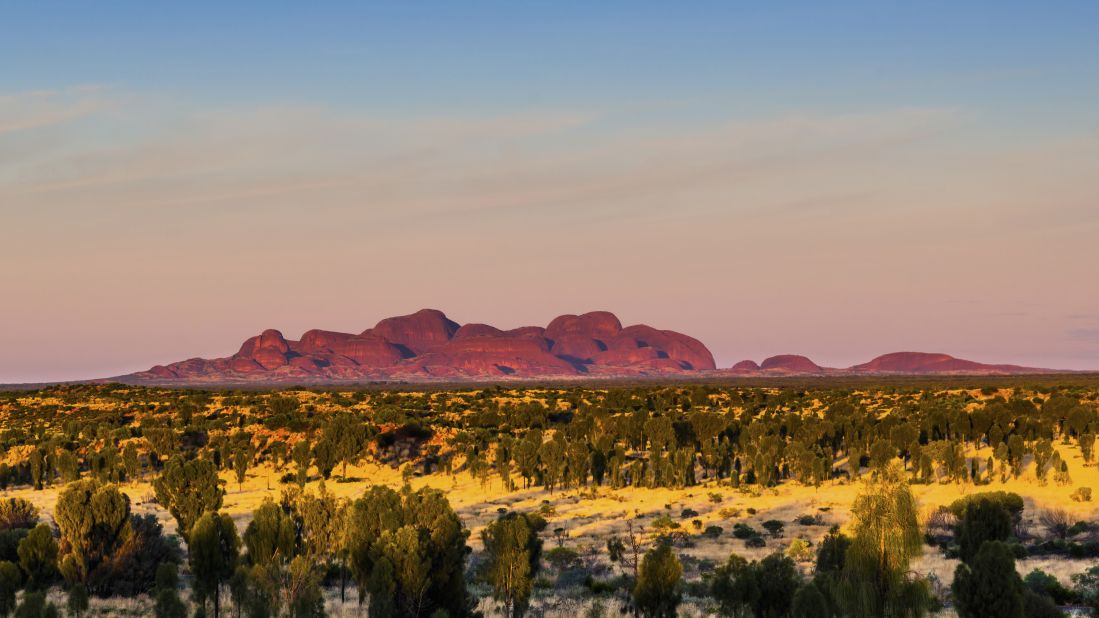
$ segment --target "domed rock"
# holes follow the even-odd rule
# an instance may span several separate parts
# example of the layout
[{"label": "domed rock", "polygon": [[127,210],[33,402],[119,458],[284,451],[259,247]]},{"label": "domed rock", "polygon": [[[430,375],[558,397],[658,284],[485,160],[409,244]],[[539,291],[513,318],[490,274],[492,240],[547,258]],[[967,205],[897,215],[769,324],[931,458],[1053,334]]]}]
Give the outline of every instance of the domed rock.
[{"label": "domed rock", "polygon": [[613,313],[603,311],[556,317],[548,327],[526,326],[504,331],[488,324],[471,323],[461,327],[439,311],[426,309],[410,315],[388,318],[358,335],[317,329],[306,331],[298,341],[289,340],[273,328],[246,340],[233,356],[211,359],[190,359],[131,375],[134,380],[208,383],[245,381],[254,383],[302,380],[313,382],[388,379],[490,378],[499,377],[531,378],[587,374],[607,377],[663,374],[714,368],[712,356],[701,342],[680,333],[639,325],[624,328]]},{"label": "domed rock", "polygon": [[304,332],[300,340],[300,347],[302,352],[315,352],[325,350],[332,350],[334,345],[356,336],[354,334],[314,329]]},{"label": "domed rock", "polygon": [[581,335],[595,339],[608,340],[616,335],[622,330],[622,326],[618,318],[612,313],[605,311],[595,311],[579,315],[563,315],[552,320],[545,330],[544,336],[555,342],[558,338],[568,335]]},{"label": "domed rock", "polygon": [[458,340],[476,337],[499,337],[508,336],[508,334],[497,328],[486,324],[476,323],[470,323],[461,326],[453,336],[453,340]]},{"label": "domed rock", "polygon": [[385,367],[394,365],[407,356],[399,347],[375,335],[364,335],[331,342],[330,347],[333,352],[353,360],[360,365],[370,367]]},{"label": "domed rock", "polygon": [[1037,369],[1003,364],[987,364],[961,359],[941,353],[897,352],[880,356],[866,363],[850,367],[852,371],[869,373],[918,374],[1013,374],[1041,371]]},{"label": "domed rock", "polygon": [[752,360],[743,360],[738,362],[731,367],[732,370],[739,371],[757,371],[761,369],[759,364]]},{"label": "domed rock", "polygon": [[448,319],[443,312],[431,309],[423,309],[413,314],[383,319],[372,329],[362,332],[363,335],[374,334],[392,343],[406,348],[415,354],[423,353],[448,342],[459,328],[458,324]]},{"label": "domed rock", "polygon": [[773,356],[764,360],[760,365],[761,370],[769,370],[796,373],[819,373],[823,369],[805,356],[785,354],[787,355],[781,355]]},{"label": "domed rock", "polygon": [[655,348],[664,356],[680,362],[684,369],[707,370],[712,370],[716,368],[716,364],[711,353],[705,345],[695,339],[677,332],[666,330],[659,330],[643,324],[628,327],[622,330],[611,343],[612,348],[621,346],[623,342],[629,342],[638,347],[648,347]]}]

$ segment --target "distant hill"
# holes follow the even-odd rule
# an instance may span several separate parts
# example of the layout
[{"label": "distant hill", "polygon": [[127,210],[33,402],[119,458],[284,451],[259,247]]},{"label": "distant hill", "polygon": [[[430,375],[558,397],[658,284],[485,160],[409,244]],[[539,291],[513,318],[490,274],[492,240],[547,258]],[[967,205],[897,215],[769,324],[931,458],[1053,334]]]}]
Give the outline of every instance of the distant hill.
[{"label": "distant hill", "polygon": [[506,330],[479,323],[459,325],[439,310],[425,309],[409,315],[387,318],[358,334],[310,329],[298,340],[287,340],[279,330],[268,329],[244,342],[234,356],[212,359],[192,358],[121,377],[128,381],[156,383],[314,382],[370,380],[410,380],[562,377],[575,376],[619,377],[676,374],[716,369],[713,356],[702,342],[681,333],[643,325],[623,326],[613,313],[602,311],[556,317],[546,327],[532,326]]},{"label": "distant hill", "polygon": [[1059,373],[1055,370],[1004,364],[987,364],[961,359],[943,353],[896,352],[879,356],[866,363],[859,364],[846,368],[831,368],[821,367],[806,357],[797,355],[782,355],[771,357],[758,364],[750,360],[741,361],[722,372],[735,375],[1012,375],[1046,373]]},{"label": "distant hill", "polygon": [[717,369],[712,354],[703,343],[682,333],[643,325],[623,326],[615,314],[604,311],[559,316],[545,326],[529,326],[506,330],[482,323],[457,324],[439,310],[424,309],[412,314],[387,318],[358,334],[311,329],[296,340],[287,339],[279,330],[269,329],[246,340],[234,355],[215,359],[192,358],[117,378],[127,382],[169,384],[290,383],[328,383],[378,381],[485,380],[559,378],[604,378],[660,376],[912,375],[1000,375],[1053,372],[1049,370],[1002,364],[985,364],[941,354],[897,351],[848,368],[824,368],[803,355],[776,355],[759,362],[744,360],[727,369]]}]

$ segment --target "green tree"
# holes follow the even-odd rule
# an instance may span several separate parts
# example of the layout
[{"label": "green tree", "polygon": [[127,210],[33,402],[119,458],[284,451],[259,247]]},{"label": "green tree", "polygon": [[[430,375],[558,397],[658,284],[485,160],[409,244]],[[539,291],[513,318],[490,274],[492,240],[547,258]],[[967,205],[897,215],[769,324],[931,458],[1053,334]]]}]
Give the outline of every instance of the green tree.
[{"label": "green tree", "polygon": [[254,511],[252,520],[244,532],[243,539],[250,563],[254,565],[277,566],[292,560],[297,531],[294,520],[271,500],[267,499]]},{"label": "green tree", "polygon": [[758,618],[779,618],[791,615],[792,591],[796,591],[802,581],[793,560],[779,553],[774,553],[759,561],[748,562],[735,554],[731,555],[728,561],[716,570],[711,581],[711,593],[718,602],[721,613],[727,617],[752,616]]},{"label": "green tree", "polygon": [[928,595],[923,582],[911,580],[907,576],[910,562],[922,549],[922,539],[917,519],[917,504],[905,479],[904,469],[897,461],[882,471],[878,479],[869,483],[857,497],[852,507],[853,537],[844,559],[844,568],[841,575],[842,591],[837,596],[842,603],[845,614],[858,618],[891,615],[923,615],[928,604]]},{"label": "green tree", "polygon": [[521,617],[526,613],[533,581],[541,562],[542,542],[538,534],[547,525],[540,516],[514,512],[502,515],[483,530],[481,536],[486,555],[483,575],[493,588],[494,597],[503,604],[505,618]]},{"label": "green tree", "polygon": [[313,448],[313,460],[319,472],[324,480],[330,478],[332,471],[339,461],[339,456],[335,445],[327,437],[323,437],[317,442]]},{"label": "green tree", "polygon": [[411,596],[413,590],[403,587],[405,582],[415,584],[416,561],[409,558],[406,563],[393,559],[391,546],[411,545],[412,536],[407,532],[395,535],[400,528],[410,527],[416,531],[417,546],[408,548],[412,556],[425,556],[430,559],[428,587],[422,592],[423,600],[412,604],[405,603],[404,609],[414,605],[425,616],[437,611],[444,611],[452,618],[471,616],[473,603],[466,588],[464,575],[468,533],[440,490],[424,488],[414,491],[406,486],[400,493],[383,486],[373,486],[368,488],[362,497],[352,503],[345,528],[347,549],[352,573],[359,585],[360,595],[370,589],[373,572],[381,558],[386,558],[392,568],[397,607]]},{"label": "green tree", "polygon": [[296,556],[290,563],[286,571],[286,602],[291,618],[321,618],[325,616],[323,591],[321,587],[322,579],[322,574],[314,563],[304,556]]},{"label": "green tree", "polygon": [[1014,556],[1007,545],[999,541],[986,541],[968,563],[959,564],[955,572],[952,591],[956,609],[960,618],[1024,618],[1024,585],[1016,570]]},{"label": "green tree", "polygon": [[304,487],[308,479],[308,471],[312,456],[308,439],[303,439],[295,444],[291,451],[291,457],[295,464],[295,480],[299,487]]},{"label": "green tree", "polygon": [[[61,560],[61,572],[69,582],[91,584],[93,574],[102,573],[101,567],[107,563],[132,533],[130,526],[130,506],[128,497],[119,491],[115,485],[105,485],[93,479],[86,479],[71,484],[59,495],[55,509],[55,517],[61,536],[60,550]],[[89,589],[95,590],[95,585],[89,585]]]},{"label": "green tree", "polygon": [[302,554],[314,562],[322,563],[331,563],[338,560],[341,602],[345,600],[345,596],[348,554],[346,544],[347,538],[345,532],[348,510],[346,503],[339,501],[327,491],[322,483],[318,494],[303,492],[292,502],[291,507],[298,521]]},{"label": "green tree", "polygon": [[357,463],[363,454],[369,440],[369,436],[364,424],[349,413],[341,413],[333,416],[324,431],[324,440],[328,441],[333,445],[337,461],[343,466],[341,475],[346,481],[347,475],[347,467],[349,463]]},{"label": "green tree", "polygon": [[162,563],[157,569],[155,589],[155,601],[154,610],[156,618],[185,618],[187,609],[180,597],[178,591],[179,579],[177,567],[174,563]]},{"label": "green tree", "polygon": [[59,550],[58,544],[49,525],[42,523],[31,530],[29,534],[20,541],[17,551],[21,568],[26,576],[26,586],[28,590],[45,590],[57,580],[58,572],[57,566]]},{"label": "green tree", "polygon": [[238,445],[234,453],[233,466],[235,477],[238,483],[238,491],[242,491],[242,486],[246,476],[251,458],[250,450],[247,445]]},{"label": "green tree", "polygon": [[8,617],[15,608],[16,604],[16,596],[21,584],[21,576],[19,568],[13,563],[9,561],[2,561],[0,564],[0,616]]},{"label": "green tree", "polygon": [[28,591],[23,596],[22,601],[16,609],[14,614],[15,618],[58,618],[59,613],[56,607],[53,603],[47,601],[46,595],[44,591]]},{"label": "green tree", "polygon": [[214,464],[208,460],[198,459],[187,461],[180,458],[174,458],[167,463],[162,473],[153,483],[157,502],[168,510],[177,522],[177,531],[183,539],[188,539],[190,529],[203,514],[219,510],[222,504],[224,492],[220,485]]},{"label": "green tree", "polygon": [[70,615],[79,618],[89,609],[89,598],[87,588],[82,584],[77,583],[71,586],[68,592],[66,606]]},{"label": "green tree", "polygon": [[681,595],[680,591],[682,567],[679,561],[668,544],[662,543],[645,554],[640,566],[638,578],[634,588],[634,602],[645,618],[675,618]]},{"label": "green tree", "polygon": [[979,499],[966,503],[964,512],[957,525],[956,538],[960,548],[960,556],[963,561],[968,562],[975,556],[982,545],[988,541],[1006,541],[1012,534],[1012,522],[1010,513],[994,500],[990,499]]},{"label": "green tree", "polygon": [[123,448],[122,455],[123,464],[127,478],[133,481],[139,479],[141,475],[142,469],[140,457],[136,446],[132,441]]},{"label": "green tree", "polygon": [[194,577],[194,589],[200,599],[212,598],[215,618],[220,617],[220,588],[233,574],[238,564],[240,543],[233,520],[227,515],[207,510],[194,524],[188,542],[188,555],[192,573]]},{"label": "green tree", "polygon": [[829,601],[814,582],[810,582],[797,589],[791,601],[789,615],[793,618],[832,618],[832,613],[829,607]]}]

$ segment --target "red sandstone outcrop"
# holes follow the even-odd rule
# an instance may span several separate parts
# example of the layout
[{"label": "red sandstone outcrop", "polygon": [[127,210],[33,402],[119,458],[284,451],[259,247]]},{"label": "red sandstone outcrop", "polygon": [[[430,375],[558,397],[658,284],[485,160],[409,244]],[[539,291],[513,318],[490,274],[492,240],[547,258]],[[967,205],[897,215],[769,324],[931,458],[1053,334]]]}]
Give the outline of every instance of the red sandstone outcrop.
[{"label": "red sandstone outcrop", "polygon": [[957,374],[1028,373],[1042,370],[1013,365],[995,364],[987,364],[956,358],[947,354],[911,352],[898,352],[883,355],[863,364],[856,365],[850,368],[853,372],[887,374]]},{"label": "red sandstone outcrop", "polygon": [[638,325],[623,328],[616,315],[603,311],[556,317],[547,327],[527,326],[505,331],[486,324],[473,323],[460,326],[438,310],[425,309],[409,315],[384,319],[359,334],[310,329],[297,341],[287,340],[278,330],[268,330],[245,341],[236,355],[219,359],[194,359],[161,366],[127,377],[143,381],[200,381],[204,382],[267,381],[350,381],[360,379],[454,379],[507,377],[638,376],[715,369],[711,352],[700,341],[676,332]]},{"label": "red sandstone outcrop", "polygon": [[805,356],[787,354],[770,357],[764,360],[760,365],[761,370],[768,371],[775,371],[795,373],[821,373],[823,369]]}]

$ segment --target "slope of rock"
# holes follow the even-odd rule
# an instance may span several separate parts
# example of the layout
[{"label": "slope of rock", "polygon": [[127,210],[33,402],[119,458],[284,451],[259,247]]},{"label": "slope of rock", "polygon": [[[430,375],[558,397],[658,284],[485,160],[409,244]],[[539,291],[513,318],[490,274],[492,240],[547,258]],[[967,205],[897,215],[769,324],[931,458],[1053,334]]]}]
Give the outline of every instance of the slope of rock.
[{"label": "slope of rock", "polygon": [[818,365],[805,356],[788,354],[769,357],[760,364],[760,368],[765,371],[772,371],[798,373],[819,373],[824,370]]},{"label": "slope of rock", "polygon": [[918,375],[935,374],[961,374],[1030,373],[1043,370],[1013,365],[997,364],[987,364],[961,359],[941,353],[897,352],[880,356],[866,363],[853,366],[849,369],[854,372],[884,374],[914,374]]},{"label": "slope of rock", "polygon": [[425,309],[412,314],[383,319],[373,327],[357,334],[314,329],[304,333],[299,341],[287,340],[278,330],[268,330],[246,340],[235,355],[218,359],[193,359],[156,367],[124,378],[148,382],[314,382],[394,379],[398,380],[601,376],[606,377],[675,374],[715,368],[712,354],[700,341],[680,333],[639,325],[624,327],[614,314],[604,311],[557,317],[546,327],[527,326],[505,331],[487,324],[472,323],[461,326],[436,309]]}]

